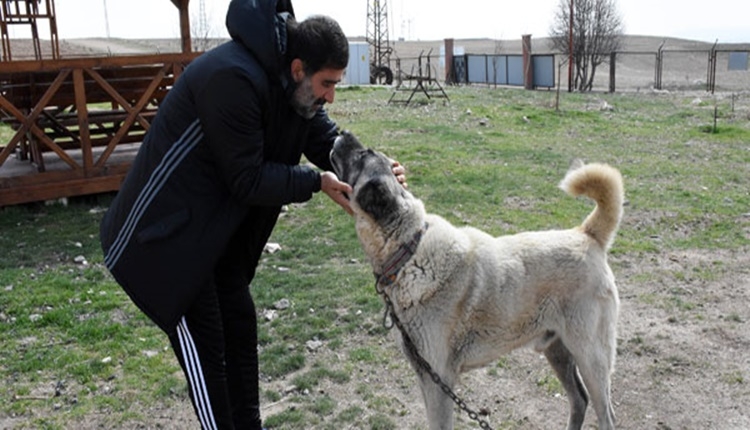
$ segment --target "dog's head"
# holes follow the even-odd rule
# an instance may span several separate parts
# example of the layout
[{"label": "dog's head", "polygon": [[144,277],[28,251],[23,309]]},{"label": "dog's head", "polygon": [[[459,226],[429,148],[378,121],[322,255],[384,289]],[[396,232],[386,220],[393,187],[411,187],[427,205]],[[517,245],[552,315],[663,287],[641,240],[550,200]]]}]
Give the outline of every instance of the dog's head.
[{"label": "dog's head", "polygon": [[365,214],[370,216],[374,221],[383,226],[387,225],[403,216],[405,211],[404,202],[412,197],[398,181],[392,170],[393,161],[381,152],[364,147],[354,135],[348,132],[343,132],[335,141],[330,156],[330,160],[339,179],[349,184],[353,189],[350,201],[355,214]]}]

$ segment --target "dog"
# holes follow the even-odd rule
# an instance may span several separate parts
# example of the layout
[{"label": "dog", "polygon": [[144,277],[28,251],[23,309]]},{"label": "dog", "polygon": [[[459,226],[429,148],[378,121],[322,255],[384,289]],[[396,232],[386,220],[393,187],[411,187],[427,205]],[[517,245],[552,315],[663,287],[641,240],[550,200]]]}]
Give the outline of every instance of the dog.
[{"label": "dog", "polygon": [[570,169],[560,184],[561,188],[572,196],[584,195],[595,201],[597,205],[580,226],[566,230],[530,232],[494,237],[473,227],[456,227],[438,215],[426,213],[423,202],[399,183],[392,171],[392,160],[382,153],[363,146],[352,133],[343,132],[335,141],[330,154],[335,173],[353,188],[349,198],[358,238],[378,280],[378,288],[413,345],[412,349],[405,345],[403,333],[398,334],[404,352],[418,376],[430,430],[453,429],[453,400],[420,363],[414,351],[425,360],[447,388],[453,389],[461,373],[484,366],[517,348],[531,346],[545,355],[567,394],[570,406],[567,429],[581,429],[590,399],[601,430],[614,429],[615,418],[610,396],[610,378],[614,370],[619,299],[614,276],[607,262],[607,254],[622,218],[624,194],[622,176],[618,170],[606,164],[578,164]]}]

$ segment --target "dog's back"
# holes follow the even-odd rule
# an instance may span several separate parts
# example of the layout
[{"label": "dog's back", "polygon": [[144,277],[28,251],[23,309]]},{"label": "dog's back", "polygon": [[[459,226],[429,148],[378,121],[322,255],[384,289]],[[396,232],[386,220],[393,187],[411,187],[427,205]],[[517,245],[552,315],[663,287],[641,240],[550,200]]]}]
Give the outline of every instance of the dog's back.
[{"label": "dog's back", "polygon": [[576,164],[570,169],[560,184],[560,188],[572,196],[584,195],[592,199],[597,203],[596,207],[584,221],[581,227],[584,232],[595,240],[607,251],[612,242],[622,217],[624,196],[622,176],[618,170],[606,164],[593,163],[584,165]]}]

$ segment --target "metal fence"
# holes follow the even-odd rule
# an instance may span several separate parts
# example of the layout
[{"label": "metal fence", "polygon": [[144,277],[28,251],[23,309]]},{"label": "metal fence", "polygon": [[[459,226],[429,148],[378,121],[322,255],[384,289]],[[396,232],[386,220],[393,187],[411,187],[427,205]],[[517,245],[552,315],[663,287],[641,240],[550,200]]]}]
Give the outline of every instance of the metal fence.
[{"label": "metal fence", "polygon": [[750,72],[748,68],[748,50],[662,50],[654,52],[618,52],[614,54],[614,73],[612,73],[611,61],[598,67],[593,89],[623,91],[649,89],[678,91],[701,90],[712,92],[736,92],[750,90]]},{"label": "metal fence", "polygon": [[[750,50],[743,44],[741,49],[714,49],[634,51],[620,51],[610,55],[597,69],[592,90],[605,92],[609,91],[620,92],[655,90],[686,91],[691,90],[729,92],[750,91]],[[524,86],[522,54],[472,53],[453,56],[453,83],[471,85],[497,85]],[[532,54],[535,88],[555,88],[559,82],[563,89],[567,89],[568,81],[567,55],[556,53]],[[432,75],[447,83],[444,58],[441,54],[430,54]],[[418,58],[400,58],[401,70],[409,70]]]}]

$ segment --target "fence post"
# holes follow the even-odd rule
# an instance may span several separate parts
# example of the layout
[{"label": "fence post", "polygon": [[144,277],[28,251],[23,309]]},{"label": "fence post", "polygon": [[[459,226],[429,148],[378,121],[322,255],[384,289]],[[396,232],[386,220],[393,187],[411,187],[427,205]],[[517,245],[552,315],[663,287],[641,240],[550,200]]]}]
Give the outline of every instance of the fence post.
[{"label": "fence post", "polygon": [[662,85],[663,49],[664,42],[662,42],[658,49],[656,55],[655,76],[654,85],[654,89],[661,90]]},{"label": "fence post", "polygon": [[716,51],[716,47],[718,42],[718,38],[709,52],[708,68],[707,85],[707,91],[713,94],[715,90],[716,70],[717,56]]},{"label": "fence post", "polygon": [[531,56],[531,34],[523,35],[522,36],[523,68],[524,68],[523,76],[524,82],[524,88],[528,90],[533,90],[535,86],[534,83],[534,77],[533,62]]},{"label": "fence post", "polygon": [[610,57],[609,90],[610,93],[614,93],[616,88],[616,52],[610,52]]},{"label": "fence post", "polygon": [[490,56],[486,54],[484,54],[484,81],[488,86],[490,83]]},{"label": "fence post", "polygon": [[444,40],[445,60],[445,82],[448,84],[455,84],[456,80],[453,69],[454,66],[453,63],[454,39],[450,38]]}]

